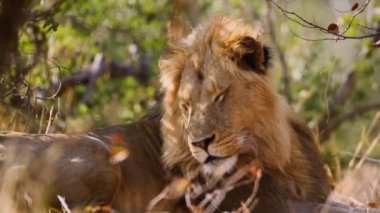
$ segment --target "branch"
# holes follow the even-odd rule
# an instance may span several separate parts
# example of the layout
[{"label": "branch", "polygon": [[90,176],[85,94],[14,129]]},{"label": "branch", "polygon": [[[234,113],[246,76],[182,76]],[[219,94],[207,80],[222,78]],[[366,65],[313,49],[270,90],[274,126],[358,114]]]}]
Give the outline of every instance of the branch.
[{"label": "branch", "polygon": [[118,78],[127,76],[131,76],[135,77],[138,81],[144,85],[148,83],[149,79],[149,73],[150,71],[149,66],[150,62],[149,57],[145,56],[141,56],[140,61],[138,65],[125,64],[114,61],[110,59],[107,59],[104,55],[99,53],[95,57],[94,61],[89,65],[82,69],[76,70],[73,75],[69,76],[62,77],[59,81],[53,82],[50,88],[44,89],[41,91],[41,95],[36,99],[48,100],[53,99],[58,96],[62,95],[67,89],[75,87],[77,85],[87,85],[86,91],[84,96],[82,100],[84,103],[88,103],[93,89],[98,78],[102,76],[108,72],[111,78]]},{"label": "branch", "polygon": [[[380,101],[376,102],[359,106],[347,113],[345,113],[341,116],[337,118],[333,119],[335,120],[329,123],[324,120],[325,119],[321,119],[319,132],[320,136],[320,142],[322,143],[326,141],[329,137],[331,133],[339,127],[344,121],[353,119],[361,115],[370,111],[376,110],[380,110]],[[327,123],[322,123],[325,122]]]},{"label": "branch", "polygon": [[354,89],[357,82],[356,72],[352,71],[347,75],[347,76],[345,81],[337,91],[333,97],[329,100],[325,110],[325,112],[321,117],[318,123],[318,128],[320,141],[322,142],[329,138],[329,137],[331,133],[332,129],[330,129],[330,120],[333,118],[330,116],[334,116],[337,112],[337,108],[340,106],[344,105],[344,104],[348,99],[352,93]]},{"label": "branch", "polygon": [[99,53],[95,56],[95,57],[94,61],[89,69],[91,73],[90,74],[88,82],[85,93],[82,99],[82,102],[87,104],[90,102],[90,98],[97,79],[100,76],[105,72],[106,64],[105,58],[103,54]]},{"label": "branch", "polygon": [[33,11],[29,13],[27,18],[29,22],[30,21],[35,21],[39,20],[48,16],[51,16],[56,13],[59,8],[65,1],[63,0],[49,0],[44,3],[38,11]]},{"label": "branch", "polygon": [[332,127],[332,128],[336,128],[338,126],[346,120],[353,119],[358,116],[363,114],[369,111],[378,110],[380,110],[380,101],[378,102],[376,102],[364,105],[359,106],[351,111],[342,115],[337,121],[335,121],[333,126]]},{"label": "branch", "polygon": [[376,32],[376,33],[369,34],[357,36],[349,36],[345,35],[350,28],[351,28],[354,21],[356,17],[360,14],[364,12],[371,0],[367,0],[367,2],[359,8],[357,12],[353,15],[349,23],[345,29],[342,33],[338,33],[334,31],[332,31],[325,27],[323,27],[317,24],[307,20],[298,14],[294,12],[289,11],[283,8],[273,0],[267,0],[269,1],[278,9],[280,10],[285,17],[294,22],[306,28],[315,29],[321,31],[321,32],[327,34],[332,35],[335,37],[321,38],[305,38],[294,33],[293,33],[295,36],[304,40],[311,41],[317,41],[332,40],[339,41],[337,40],[355,39],[359,39],[370,38],[375,37],[380,35],[380,33]]}]

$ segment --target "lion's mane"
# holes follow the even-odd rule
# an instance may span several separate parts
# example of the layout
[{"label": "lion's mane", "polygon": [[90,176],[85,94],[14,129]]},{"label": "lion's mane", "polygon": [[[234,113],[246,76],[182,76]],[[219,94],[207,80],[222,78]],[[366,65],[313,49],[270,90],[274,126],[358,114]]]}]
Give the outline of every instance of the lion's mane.
[{"label": "lion's mane", "polygon": [[[164,141],[163,154],[163,160],[168,168],[179,168],[186,175],[195,175],[200,172],[201,164],[192,155],[187,143],[188,137],[188,132],[186,128],[186,120],[181,113],[181,101],[179,95],[181,86],[193,80],[183,76],[187,73],[194,72],[193,78],[206,79],[210,76],[227,75],[232,79],[244,79],[237,83],[245,86],[250,92],[246,94],[235,93],[229,90],[228,99],[229,114],[225,120],[235,123],[244,122],[251,122],[245,130],[252,140],[243,144],[241,148],[250,152],[239,155],[237,166],[246,162],[256,160],[262,163],[264,174],[264,182],[268,187],[262,185],[262,188],[289,198],[313,201],[324,201],[329,192],[329,187],[324,173],[323,166],[319,151],[312,134],[306,126],[290,108],[286,101],[277,93],[272,84],[271,76],[268,71],[269,57],[268,50],[263,44],[261,35],[250,26],[240,20],[223,17],[219,17],[210,22],[195,28],[190,35],[176,44],[169,47],[160,60],[159,65],[161,74],[160,78],[163,94],[163,116],[161,122],[161,128]],[[199,98],[194,96],[201,93],[190,93],[190,98]],[[219,113],[221,117],[223,113]]]}]

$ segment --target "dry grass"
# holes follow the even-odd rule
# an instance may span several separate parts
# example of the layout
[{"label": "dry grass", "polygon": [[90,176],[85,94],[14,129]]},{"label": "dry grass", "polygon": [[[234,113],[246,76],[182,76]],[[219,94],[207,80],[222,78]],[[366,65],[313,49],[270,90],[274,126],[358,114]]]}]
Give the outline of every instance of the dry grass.
[{"label": "dry grass", "polygon": [[[353,152],[341,151],[332,139],[333,164],[327,167],[329,171],[334,168],[330,174],[331,180],[335,188],[329,199],[330,202],[337,202],[353,208],[370,209],[380,209],[380,160],[376,159],[371,156],[373,152],[378,150],[378,144],[380,140],[380,110],[374,117],[370,125],[363,128],[360,139],[357,144]],[[212,181],[205,185],[192,183],[191,180],[181,179],[176,179],[170,184],[155,198],[150,203],[147,209],[153,209],[156,204],[166,199],[177,199],[185,197],[186,203],[191,212],[200,212],[205,213],[214,212],[225,198],[226,194],[230,191],[242,185],[253,183],[252,194],[246,200],[242,200],[240,208],[234,210],[233,212],[240,213],[250,212],[255,206],[257,202],[256,195],[260,185],[260,179],[262,175],[262,169],[253,164],[249,167],[243,168],[225,180],[222,184],[218,183],[218,188]],[[0,211],[9,213],[16,212],[34,212],[69,213],[78,211],[70,208],[70,204],[66,203],[65,199],[59,195],[55,195],[62,209],[55,209],[46,205],[46,186],[33,180],[29,175],[26,168],[28,164],[26,157],[22,162],[18,162],[17,156],[3,152],[6,148],[0,145],[1,174],[0,197],[1,202]],[[44,160],[53,162],[59,154],[55,153],[47,153]],[[52,175],[47,171],[41,170],[47,178]],[[116,155],[114,160],[118,161],[120,156]],[[347,161],[347,166],[342,162]],[[124,156],[121,161],[125,159]]]},{"label": "dry grass", "polygon": [[[376,113],[376,114],[371,124],[367,127],[363,128],[361,137],[353,153],[351,153],[346,151],[334,150],[336,154],[334,158],[335,166],[335,172],[332,178],[335,189],[330,196],[329,200],[345,204],[352,207],[368,209],[379,209],[380,205],[380,160],[371,157],[371,154],[378,149],[378,145],[380,138],[380,131],[378,127],[380,124],[380,111]],[[342,168],[342,158],[350,158],[347,167]]]}]

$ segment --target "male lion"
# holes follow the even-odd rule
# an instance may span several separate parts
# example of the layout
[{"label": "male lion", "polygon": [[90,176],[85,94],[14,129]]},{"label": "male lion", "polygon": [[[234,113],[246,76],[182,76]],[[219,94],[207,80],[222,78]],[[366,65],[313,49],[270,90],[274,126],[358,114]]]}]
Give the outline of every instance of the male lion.
[{"label": "male lion", "polygon": [[[192,34],[169,49],[160,61],[162,89],[164,93],[160,133],[160,112],[152,114],[135,123],[108,127],[87,133],[74,135],[62,134],[36,135],[28,134],[0,133],[0,197],[3,202],[0,211],[32,212],[40,199],[43,210],[45,203],[59,208],[57,194],[65,198],[68,206],[82,212],[110,212],[111,208],[119,212],[145,212],[147,205],[151,211],[188,212],[184,196],[172,196],[182,194],[183,181],[176,193],[161,193],[155,198],[178,198],[159,203],[150,201],[162,190],[167,192],[167,181],[177,180],[173,175],[183,175],[194,183],[203,184],[210,191],[218,188],[248,166],[256,165],[263,173],[257,194],[254,212],[287,212],[299,201],[323,202],[330,190],[323,171],[321,158],[317,147],[309,130],[292,112],[287,104],[272,87],[268,71],[269,57],[268,51],[261,43],[260,35],[251,28],[240,21],[222,17],[196,28]],[[238,187],[235,183],[233,190],[227,193],[223,203],[218,203],[216,197],[211,201],[220,211],[237,209],[252,193],[250,184]],[[120,162],[109,161],[113,158],[113,149],[120,146],[128,150],[128,157]],[[4,207],[8,200],[15,201],[10,204],[8,209]],[[163,167],[160,160],[161,156],[167,168]],[[190,198],[191,202],[200,202]]]},{"label": "male lion", "polygon": [[[189,36],[169,48],[159,61],[163,94],[163,117],[161,123],[161,128],[164,141],[163,150],[163,161],[167,167],[179,169],[181,173],[191,180],[214,181],[221,181],[238,170],[254,162],[260,165],[263,175],[258,193],[258,203],[255,208],[258,212],[275,212],[286,211],[285,198],[303,201],[324,202],[330,190],[323,168],[322,160],[312,134],[302,121],[295,115],[286,102],[276,91],[271,82],[270,72],[268,74],[269,56],[268,49],[263,45],[261,35],[248,25],[239,20],[221,17],[195,28]],[[238,207],[251,193],[250,187],[241,187],[227,195],[219,210],[231,210]]]}]

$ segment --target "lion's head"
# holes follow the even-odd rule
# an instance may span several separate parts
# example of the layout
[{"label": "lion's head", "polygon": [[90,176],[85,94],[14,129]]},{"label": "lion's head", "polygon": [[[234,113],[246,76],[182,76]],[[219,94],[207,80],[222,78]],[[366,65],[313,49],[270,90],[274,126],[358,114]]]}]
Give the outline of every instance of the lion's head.
[{"label": "lion's head", "polygon": [[[261,35],[252,28],[239,20],[224,17],[220,17],[211,22],[196,28],[190,35],[174,46],[170,46],[159,62],[161,83],[164,96],[163,105],[162,132],[164,140],[164,150],[163,159],[168,167],[179,166],[186,175],[197,172],[219,178],[226,174],[255,160],[259,161],[267,172],[282,173],[293,158],[299,158],[301,163],[305,160],[301,152],[301,146],[295,137],[294,130],[288,119],[292,114],[287,104],[272,86],[271,78],[268,72],[269,58],[268,50],[263,44]],[[300,166],[297,172],[302,176],[307,176],[306,167]]]}]

